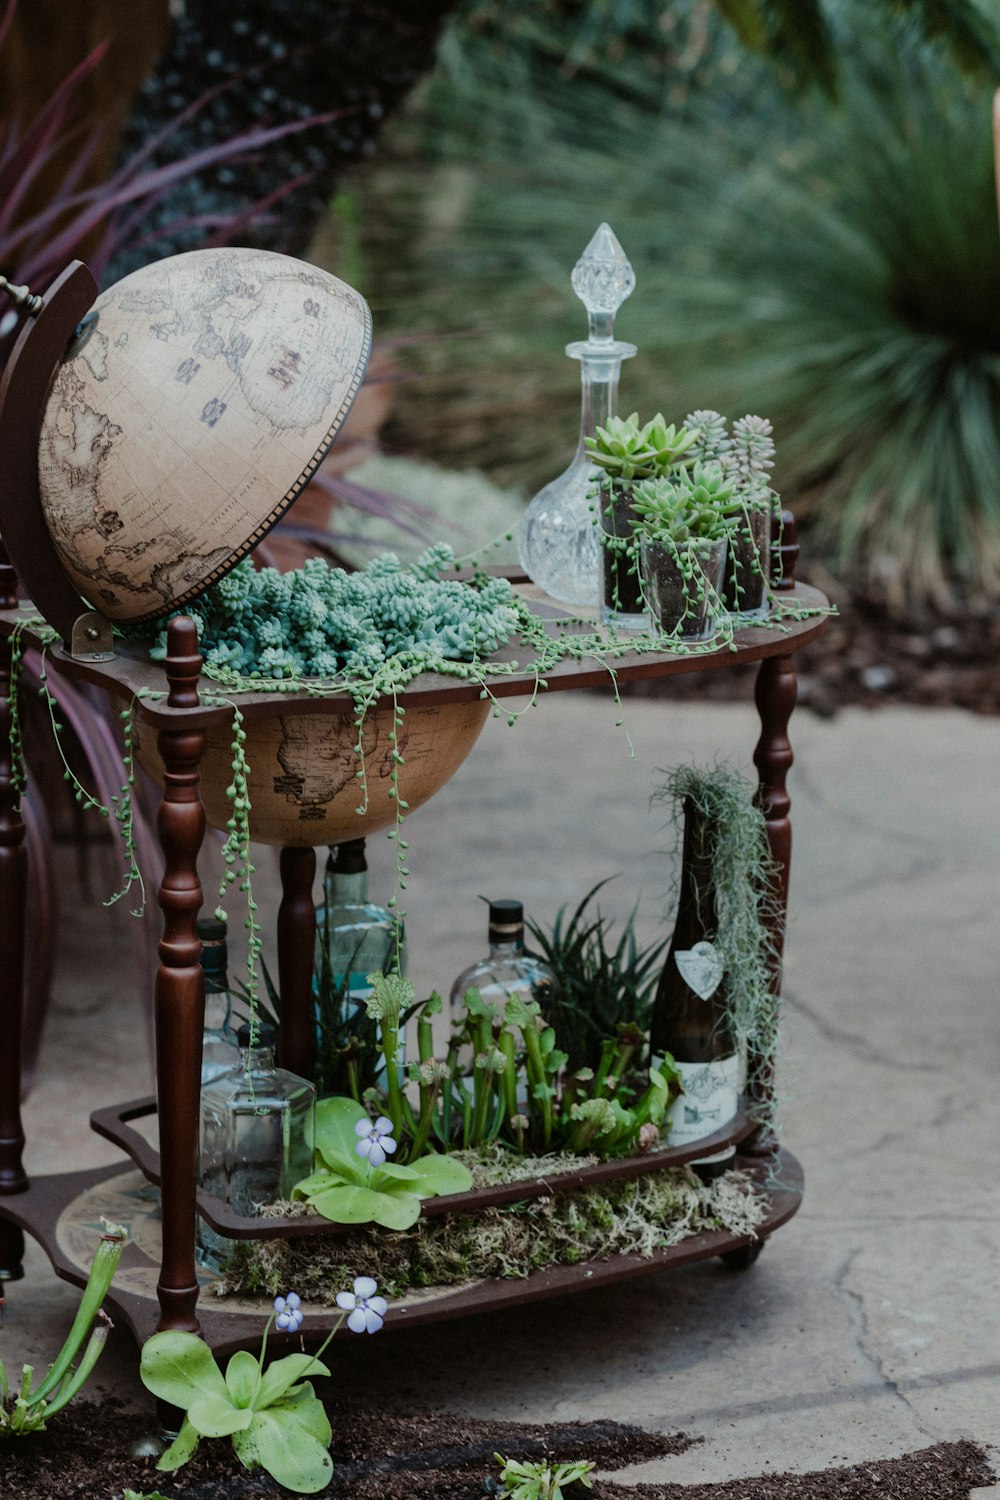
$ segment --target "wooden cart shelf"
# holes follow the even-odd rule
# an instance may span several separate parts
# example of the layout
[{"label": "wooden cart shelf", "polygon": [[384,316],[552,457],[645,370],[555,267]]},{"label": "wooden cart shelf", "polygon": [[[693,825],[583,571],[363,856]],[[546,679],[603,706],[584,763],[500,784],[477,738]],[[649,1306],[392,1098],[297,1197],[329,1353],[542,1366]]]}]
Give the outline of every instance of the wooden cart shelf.
[{"label": "wooden cart shelf", "polygon": [[[130,1239],[106,1300],[121,1315],[140,1344],[161,1326],[157,1284],[161,1239],[158,1195],[138,1169],[115,1164],[83,1172],[45,1176],[3,1207],[10,1224],[32,1235],[45,1247],[56,1274],[77,1286],[85,1285],[92,1250],[94,1226],[101,1212],[130,1227]],[[533,1272],[525,1279],[481,1281],[457,1288],[429,1289],[392,1302],[392,1316],[384,1324],[388,1332],[504,1309],[607,1286],[619,1281],[716,1258],[742,1265],[752,1262],[764,1241],[795,1214],[801,1201],[804,1175],[793,1154],[782,1148],[766,1166],[737,1158],[737,1164],[762,1177],[773,1175],[779,1185],[766,1188],[767,1206],[756,1241],[722,1230],[691,1235],[675,1245],[648,1255],[626,1254]],[[198,1304],[201,1331],[215,1350],[222,1352],[259,1343],[264,1303],[261,1299],[205,1296]],[[302,1335],[313,1344],[328,1331],[335,1313],[306,1303]],[[277,1352],[299,1346],[299,1337],[272,1331],[270,1341]],[[198,1281],[207,1286],[215,1277],[199,1270]]]},{"label": "wooden cart shelf", "polygon": [[[259,1337],[260,1304],[237,1308],[198,1295],[205,1278],[195,1265],[196,1161],[203,991],[196,923],[203,899],[196,866],[205,828],[199,793],[199,764],[205,731],[231,717],[207,681],[199,690],[200,663],[190,629],[174,628],[163,668],[137,647],[124,644],[110,663],[80,663],[57,645],[47,649],[50,666],[126,702],[141,694],[135,711],[155,728],[166,773],[158,824],[166,865],[158,896],[165,920],[156,981],[157,1097],[97,1111],[92,1124],[136,1163],[29,1181],[22,1164],[24,1141],[19,1102],[26,856],[11,761],[9,705],[11,633],[20,627],[28,644],[38,640],[16,600],[14,570],[0,560],[0,1023],[6,1043],[0,1051],[0,1281],[18,1278],[25,1229],[43,1245],[58,1274],[82,1285],[87,1267],[72,1250],[74,1222],[93,1221],[107,1195],[122,1194],[133,1204],[132,1217],[146,1226],[141,1244],[129,1244],[110,1296],[140,1339],[158,1328],[199,1330],[221,1349]],[[693,656],[623,652],[613,663],[619,682],[758,664],[756,701],[761,730],[754,756],[770,848],[778,869],[772,984],[777,993],[791,845],[786,775],[793,759],[787,731],[796,696],[794,653],[824,631],[827,618],[783,619],[780,629],[753,626],[739,631],[733,646]],[[756,1248],[747,1239],[722,1232],[691,1237],[649,1258],[623,1256],[535,1273],[524,1281],[479,1283],[473,1287],[422,1294],[393,1305],[402,1327],[600,1286],[624,1277],[721,1255],[752,1258]],[[312,1044],[311,971],[315,927],[312,900],[315,851],[285,848],[281,855],[283,895],[277,918],[280,986],[283,998],[282,1062],[299,1072]],[[693,1148],[668,1150],[624,1164],[612,1162],[565,1175],[575,1186],[683,1163],[735,1141],[740,1162],[771,1183],[760,1241],[792,1217],[800,1200],[802,1177],[796,1160],[741,1117]],[[244,717],[354,712],[350,697],[262,691],[238,695]],[[476,699],[479,685],[426,674],[400,695],[404,707]],[[546,674],[547,691],[608,687],[608,669],[592,661],[565,660]],[[213,1226],[238,1238],[316,1232],[295,1222],[248,1226],[207,1199],[201,1205]],[[488,679],[491,693],[505,698],[535,691],[535,676],[516,671]],[[475,1211],[483,1194],[430,1200],[424,1212]],[[158,1110],[161,1148],[153,1150],[130,1122]],[[826,604],[818,592],[789,582],[782,602],[809,607]],[[553,1190],[551,1181],[514,1185],[508,1201]],[[565,611],[536,607],[551,631],[567,630]],[[316,1311],[307,1316],[306,1333],[318,1331],[331,1316]],[[503,661],[518,660],[517,642],[497,654]]]},{"label": "wooden cart shelf", "polygon": [[[754,1124],[742,1109],[735,1118],[712,1134],[685,1146],[666,1147],[641,1155],[611,1159],[554,1173],[427,1199],[420,1205],[423,1218],[472,1213],[487,1207],[498,1207],[626,1179],[632,1179],[686,1164],[745,1141],[754,1131]],[[329,1238],[348,1234],[357,1226],[334,1223],[317,1215],[259,1219],[238,1215],[216,1197],[199,1190],[195,1193],[198,1211],[216,1231],[229,1238],[255,1240],[286,1238]],[[95,1132],[121,1147],[151,1184],[160,1185],[159,1150],[131,1126],[131,1121],[156,1115],[156,1098],[152,1095],[123,1105],[112,1106],[93,1112],[89,1120]]]}]

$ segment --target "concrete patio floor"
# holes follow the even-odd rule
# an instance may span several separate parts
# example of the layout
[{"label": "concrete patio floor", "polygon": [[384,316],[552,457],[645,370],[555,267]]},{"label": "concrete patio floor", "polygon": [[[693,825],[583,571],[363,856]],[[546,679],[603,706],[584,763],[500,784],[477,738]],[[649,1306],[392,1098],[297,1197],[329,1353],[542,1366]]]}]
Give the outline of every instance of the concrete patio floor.
[{"label": "concrete patio floor", "polygon": [[[786,969],[782,1135],[807,1172],[801,1212],[775,1235],[750,1273],[734,1274],[715,1261],[542,1305],[344,1346],[335,1356],[336,1379],[391,1406],[535,1421],[613,1418],[705,1439],[685,1453],[623,1472],[616,1479],[690,1483],[886,1458],[959,1436],[1000,1445],[1000,1222],[996,1157],[1000,1134],[997,882],[1000,871],[1000,723],[952,711],[851,710],[826,723],[802,712],[792,719],[794,853]],[[547,920],[601,878],[621,871],[600,900],[605,913],[625,916],[640,893],[639,933],[651,939],[666,911],[672,869],[663,808],[648,809],[659,768],[724,758],[748,771],[758,725],[751,706],[626,702],[634,761],[609,699],[557,693],[512,729],[490,722],[476,750],[432,805],[412,815],[408,927],[416,988],[443,987],[485,948],[485,912],[475,893],[522,898],[530,915]],[[59,935],[59,973],[37,1083],[25,1109],[30,1173],[117,1160],[116,1149],[85,1132],[89,1110],[149,1087],[143,1018],[127,973],[126,917],[97,909],[67,911]],[[8,1370],[26,1358],[41,1367],[55,1352],[78,1300],[33,1246],[26,1280],[11,1287],[0,1352]],[[143,1401],[131,1338],[117,1329],[91,1389],[122,1389]],[[389,893],[392,847],[376,837],[368,849],[373,897]]]}]

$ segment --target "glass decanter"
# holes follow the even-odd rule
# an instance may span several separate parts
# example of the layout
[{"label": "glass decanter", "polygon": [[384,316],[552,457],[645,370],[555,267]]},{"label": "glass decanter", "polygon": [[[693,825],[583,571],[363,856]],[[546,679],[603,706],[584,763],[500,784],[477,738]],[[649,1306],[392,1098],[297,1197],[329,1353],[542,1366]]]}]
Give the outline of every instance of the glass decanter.
[{"label": "glass decanter", "polygon": [[581,362],[581,429],[576,451],[567,469],[541,489],[528,506],[518,526],[517,543],[521,565],[532,580],[554,598],[569,604],[597,605],[601,592],[601,556],[592,491],[593,472],[583,441],[616,413],[618,386],[622,361],[637,354],[636,346],[614,339],[614,319],[619,307],[635,288],[635,274],[620,244],[607,222],[601,224],[574,268],[570,283],[588,313],[588,339],[566,345],[566,355]]}]

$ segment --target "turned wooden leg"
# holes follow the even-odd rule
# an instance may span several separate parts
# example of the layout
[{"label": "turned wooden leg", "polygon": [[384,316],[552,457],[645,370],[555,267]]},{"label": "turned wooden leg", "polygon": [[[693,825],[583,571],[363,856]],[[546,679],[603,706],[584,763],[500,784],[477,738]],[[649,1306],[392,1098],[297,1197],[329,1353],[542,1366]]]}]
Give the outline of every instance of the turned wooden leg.
[{"label": "turned wooden leg", "polygon": [[[772,946],[770,989],[776,1005],[781,986],[781,968],[787,907],[792,841],[789,797],[786,785],[787,774],[794,759],[787,731],[797,694],[797,683],[793,657],[789,655],[763,659],[758,672],[755,695],[762,731],[753,757],[759,776],[757,799],[764,814],[769,849],[777,867],[772,890],[773,901],[769,921]],[[751,1055],[748,1059],[748,1099],[751,1107],[769,1104],[774,1092],[773,1059]],[[760,1130],[740,1147],[742,1155],[772,1155],[778,1145],[774,1137]]]},{"label": "turned wooden leg", "polygon": [[[157,1290],[161,1312],[158,1329],[200,1332],[196,1311],[198,1288],[195,1267],[195,1200],[199,1123],[201,1051],[204,1020],[204,982],[196,924],[203,897],[196,865],[205,830],[205,814],[200,798],[199,766],[205,743],[204,732],[195,728],[161,729],[157,742],[165,770],[165,785],[157,826],[166,864],[158,898],[165,919],[155,984],[156,1067],[161,1161],[162,1259]],[[170,708],[197,707],[197,683],[202,663],[194,621],[180,616],[169,623],[166,665]]]},{"label": "turned wooden leg", "polygon": [[[22,1193],[30,1186],[22,1162],[24,1139],[20,1109],[21,1077],[21,1041],[24,995],[25,932],[27,877],[27,858],[24,842],[25,831],[14,781],[9,695],[12,657],[10,639],[5,635],[0,643],[0,1039],[0,1198]],[[24,1232],[11,1222],[0,1218],[0,1282],[17,1280],[23,1275]],[[0,608],[16,608],[16,577],[5,552],[0,545]]]},{"label": "turned wooden leg", "polygon": [[281,998],[281,1023],[278,1054],[281,1065],[299,1076],[311,1078],[315,1059],[316,1039],[313,1011],[312,983],[316,926],[313,896],[316,856],[314,848],[282,848],[280,859],[282,896],[277,919],[279,989]]}]

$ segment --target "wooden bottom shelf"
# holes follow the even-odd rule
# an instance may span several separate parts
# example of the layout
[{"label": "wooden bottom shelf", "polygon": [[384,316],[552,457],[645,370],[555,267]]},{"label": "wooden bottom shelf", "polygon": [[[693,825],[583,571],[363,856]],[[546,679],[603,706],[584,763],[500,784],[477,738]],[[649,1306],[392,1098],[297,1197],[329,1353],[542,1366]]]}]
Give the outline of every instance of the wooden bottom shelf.
[{"label": "wooden bottom shelf", "polygon": [[[134,1165],[119,1165],[37,1179],[25,1193],[0,1199],[0,1215],[19,1225],[44,1247],[58,1276],[83,1287],[104,1216],[129,1227],[130,1238],[106,1301],[123,1317],[139,1343],[154,1333],[159,1316],[156,1288],[161,1245],[158,1191]],[[623,1255],[535,1272],[524,1280],[489,1280],[458,1288],[426,1289],[392,1303],[385,1331],[493,1311],[604,1286],[635,1276],[737,1252],[751,1243],[748,1237],[717,1231],[690,1237],[647,1258],[636,1255]],[[198,1314],[206,1340],[219,1351],[257,1345],[269,1305],[266,1299],[219,1299],[206,1295],[198,1303]],[[762,1241],[789,1220],[800,1206],[804,1177],[799,1163],[789,1151],[780,1151],[773,1178],[782,1185],[769,1191],[769,1207],[757,1234]],[[302,1335],[319,1339],[333,1320],[334,1310],[307,1305]],[[276,1347],[298,1347],[298,1337],[276,1335]],[[204,1287],[215,1278],[207,1270],[198,1277]],[[760,1171],[746,1161],[737,1164]]]}]

